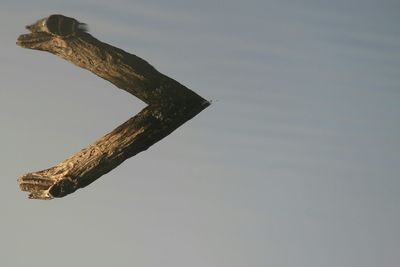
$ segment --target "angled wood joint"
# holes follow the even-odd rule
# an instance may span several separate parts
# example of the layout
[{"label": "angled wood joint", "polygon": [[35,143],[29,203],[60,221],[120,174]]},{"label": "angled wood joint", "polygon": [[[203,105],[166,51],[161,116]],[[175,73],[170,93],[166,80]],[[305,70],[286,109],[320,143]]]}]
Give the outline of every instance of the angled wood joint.
[{"label": "angled wood joint", "polygon": [[211,103],[175,80],[159,72],[145,60],[96,39],[87,32],[87,25],[72,18],[57,14],[41,19],[33,24],[25,27],[31,32],[19,36],[16,44],[24,48],[45,51],[54,54],[109,81],[119,88],[137,97],[149,105],[143,110],[108,134],[93,143],[55,166],[45,170],[25,174],[18,178],[20,189],[29,193],[29,198],[38,199],[50,199],[58,197],[62,197],[88,185],[129,158],[144,150],[165,137],[181,125],[195,116]]}]

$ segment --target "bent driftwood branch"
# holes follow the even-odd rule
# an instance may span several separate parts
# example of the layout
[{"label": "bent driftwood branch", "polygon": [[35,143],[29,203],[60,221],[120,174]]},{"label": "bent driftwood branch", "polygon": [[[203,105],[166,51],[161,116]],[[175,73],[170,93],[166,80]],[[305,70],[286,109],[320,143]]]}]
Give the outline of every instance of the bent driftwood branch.
[{"label": "bent driftwood branch", "polygon": [[169,134],[181,125],[192,118],[208,106],[209,102],[176,81],[162,74],[143,59],[100,41],[86,32],[85,24],[81,23],[74,19],[60,15],[52,15],[26,27],[31,33],[18,36],[17,44],[24,48],[46,51],[56,55],[78,66],[86,69],[137,97],[149,105],[143,110],[108,134],[52,168],[23,175],[18,180],[21,190],[29,192],[29,198],[40,199],[49,199],[57,197],[62,197],[88,185],[120,164],[125,160],[146,149]]}]

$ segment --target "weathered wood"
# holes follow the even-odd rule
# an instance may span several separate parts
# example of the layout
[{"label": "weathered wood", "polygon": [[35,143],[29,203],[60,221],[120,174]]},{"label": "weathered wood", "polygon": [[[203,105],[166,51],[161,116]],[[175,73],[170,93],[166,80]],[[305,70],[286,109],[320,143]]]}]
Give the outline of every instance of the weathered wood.
[{"label": "weathered wood", "polygon": [[51,199],[55,197],[62,197],[90,184],[104,174],[110,171],[127,159],[146,149],[169,134],[181,125],[195,116],[211,103],[176,81],[162,74],[143,59],[100,41],[89,34],[83,24],[74,19],[60,15],[52,15],[26,27],[31,33],[18,36],[17,44],[24,48],[46,51],[52,53],[109,81],[118,87],[132,94],[148,104],[143,110],[108,134],[52,168],[36,172],[28,173],[17,179],[21,190],[30,192],[29,197],[36,199]]}]

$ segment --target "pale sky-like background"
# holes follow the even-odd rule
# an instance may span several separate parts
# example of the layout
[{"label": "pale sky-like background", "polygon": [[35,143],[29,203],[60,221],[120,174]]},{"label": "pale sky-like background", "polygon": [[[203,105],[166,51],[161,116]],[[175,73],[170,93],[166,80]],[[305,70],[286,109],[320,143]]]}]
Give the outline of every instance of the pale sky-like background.
[{"label": "pale sky-like background", "polygon": [[[3,1],[0,5],[0,119],[2,127],[0,133],[0,217],[0,266],[57,266],[218,267],[400,267],[400,1],[379,0],[291,1],[274,0],[222,1],[169,1],[41,0],[35,1]],[[213,105],[148,150],[135,156],[91,185],[64,198],[47,201],[28,200],[26,194],[19,191],[16,180],[21,174],[51,167],[94,141],[140,111],[145,105],[139,100],[90,73],[48,53],[24,49],[14,45],[18,35],[26,32],[24,26],[53,13],[60,13],[88,23],[91,34],[101,40],[144,58],[163,73],[181,82],[202,96],[213,101]]]}]

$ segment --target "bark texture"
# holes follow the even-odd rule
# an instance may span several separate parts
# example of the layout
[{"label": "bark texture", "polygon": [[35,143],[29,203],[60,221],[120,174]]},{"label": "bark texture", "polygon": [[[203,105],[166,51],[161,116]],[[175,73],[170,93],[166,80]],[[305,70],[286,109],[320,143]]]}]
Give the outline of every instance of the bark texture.
[{"label": "bark texture", "polygon": [[29,198],[40,199],[51,199],[57,197],[62,197],[88,185],[120,164],[125,160],[146,149],[169,134],[181,125],[192,118],[208,106],[211,103],[176,81],[159,72],[143,59],[100,41],[87,33],[85,25],[72,18],[59,15],[52,15],[26,27],[31,33],[18,36],[17,45],[25,48],[46,51],[56,55],[78,66],[86,69],[137,97],[149,105],[143,110],[111,132],[52,168],[40,171],[28,173],[18,178],[18,182],[21,190],[29,192]]}]

